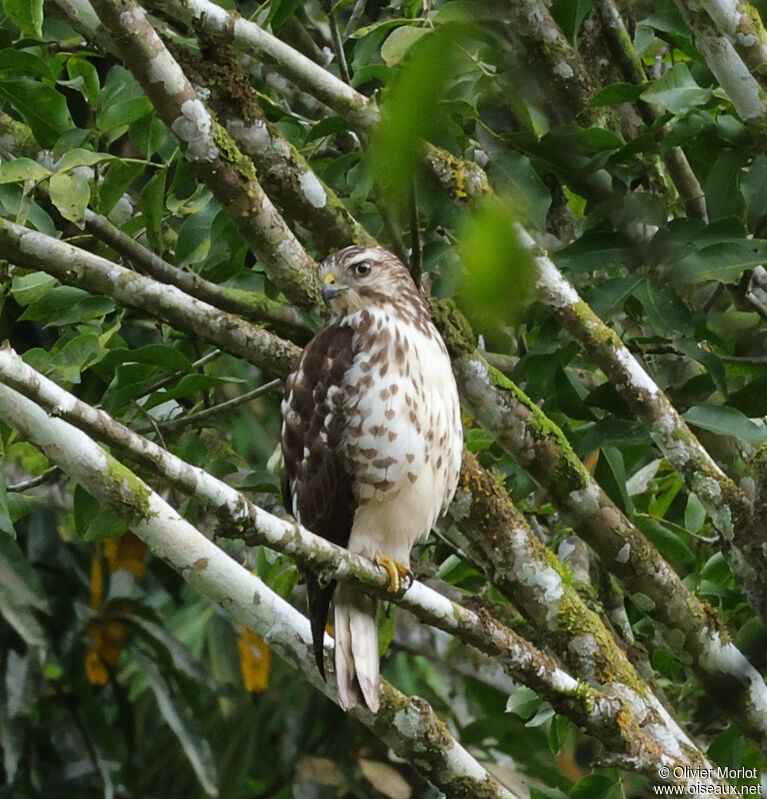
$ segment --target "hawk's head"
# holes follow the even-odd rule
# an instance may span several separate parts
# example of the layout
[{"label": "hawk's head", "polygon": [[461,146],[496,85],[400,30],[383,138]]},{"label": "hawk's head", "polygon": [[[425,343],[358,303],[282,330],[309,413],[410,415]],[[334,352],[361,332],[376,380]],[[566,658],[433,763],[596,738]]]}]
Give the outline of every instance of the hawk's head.
[{"label": "hawk's head", "polygon": [[330,309],[332,316],[337,319],[370,306],[380,306],[388,303],[396,305],[420,305],[422,301],[420,293],[405,265],[394,255],[381,247],[350,246],[328,257],[319,267],[319,275],[322,286],[323,299]]}]

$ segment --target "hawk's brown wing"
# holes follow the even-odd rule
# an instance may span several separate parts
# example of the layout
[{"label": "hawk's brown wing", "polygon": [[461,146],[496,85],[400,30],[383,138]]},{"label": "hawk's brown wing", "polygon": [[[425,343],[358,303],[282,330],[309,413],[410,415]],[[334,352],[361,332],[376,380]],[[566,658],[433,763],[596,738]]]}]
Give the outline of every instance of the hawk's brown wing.
[{"label": "hawk's brown wing", "polygon": [[[316,334],[305,349],[297,370],[288,377],[283,405],[282,449],[284,464],[282,479],[283,500],[287,510],[293,513],[304,527],[340,546],[347,546],[356,506],[352,490],[353,480],[340,449],[345,420],[344,403],[349,398],[343,387],[343,380],[354,358],[352,328],[333,325]],[[310,620],[316,661],[324,678],[323,638],[335,582],[323,586],[316,574],[309,572],[306,576]]]}]

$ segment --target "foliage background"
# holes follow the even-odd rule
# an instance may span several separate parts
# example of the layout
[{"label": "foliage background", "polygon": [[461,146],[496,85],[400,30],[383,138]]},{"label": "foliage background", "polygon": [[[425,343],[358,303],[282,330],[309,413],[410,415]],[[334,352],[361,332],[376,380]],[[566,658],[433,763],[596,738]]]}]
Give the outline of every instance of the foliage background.
[{"label": "foliage background", "polygon": [[[766,440],[765,307],[761,280],[767,207],[767,158],[762,121],[741,119],[697,48],[680,6],[671,1],[619,3],[646,80],[633,83],[610,48],[599,3],[553,0],[548,9],[558,34],[584,65],[584,99],[556,82],[551,52],[518,21],[535,3],[328,3],[238,2],[236,8],[382,103],[382,123],[368,136],[255,60],[245,64],[261,112],[371,235],[413,262],[436,297],[455,297],[492,361],[511,376],[560,428],[610,497],[673,566],[690,590],[711,604],[741,650],[762,673],[767,666],[767,633],[733,578],[708,514],[612,384],[536,296],[529,258],[514,236],[515,221],[534,233],[589,304],[622,338],[730,475],[753,483],[758,477],[749,459]],[[144,549],[122,520],[55,469],[41,453],[3,424],[0,487],[0,736],[5,796],[435,797],[440,794],[409,765],[390,762],[385,746],[310,686]],[[0,29],[0,216],[117,260],[121,256],[83,224],[88,206],[174,265],[213,283],[287,304],[219,201],[198,178],[134,77],[99,38],[87,42],[55,2],[4,0]],[[61,283],[46,273],[3,263],[0,331],[27,362],[65,388],[243,491],[267,509],[278,509],[279,390],[204,421],[162,432],[163,420],[214,406],[268,381],[271,375],[225,353],[197,367],[211,345],[142,311]],[[403,618],[384,659],[384,674],[405,693],[426,697],[463,743],[514,786],[524,774],[535,796],[612,797],[649,795],[645,778],[598,764],[599,747],[527,688],[482,676],[461,650],[418,630],[391,606],[381,623],[384,641]],[[653,600],[640,592],[619,597],[627,647],[646,656],[654,682],[715,763],[764,768],[764,757],[699,686],[668,630],[653,617]],[[467,413],[467,445],[498,475],[541,539],[556,553],[573,532],[544,491]],[[235,81],[233,56],[161,12],[152,19],[178,59],[220,111],[251,98]],[[505,603],[499,592],[441,536],[414,553],[415,572],[454,585],[466,602]],[[462,173],[453,174],[452,198],[422,170],[422,138],[486,169],[496,199],[469,207]],[[230,540],[225,546],[278,593],[302,605],[299,571],[287,557]],[[575,582],[592,607],[611,607],[619,587],[579,544],[590,582]],[[681,198],[663,159],[680,146],[703,196]],[[213,535],[217,521],[193,500],[166,486],[162,493],[201,529]],[[297,221],[291,226],[316,260],[345,243]],[[307,307],[300,323],[267,322],[279,333],[303,345],[320,319]],[[346,65],[333,53],[333,30],[341,30]]]}]

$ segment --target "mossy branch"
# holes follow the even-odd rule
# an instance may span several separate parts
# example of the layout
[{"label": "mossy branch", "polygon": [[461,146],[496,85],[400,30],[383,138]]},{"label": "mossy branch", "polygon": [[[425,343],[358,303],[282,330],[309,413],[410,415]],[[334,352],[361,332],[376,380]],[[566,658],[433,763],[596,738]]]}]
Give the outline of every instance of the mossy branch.
[{"label": "mossy branch", "polygon": [[[47,410],[62,426],[66,421],[104,440],[192,496],[216,514],[225,532],[253,544],[266,544],[323,573],[326,579],[355,580],[369,590],[406,608],[423,621],[452,634],[498,660],[510,675],[532,688],[570,719],[600,739],[625,766],[644,772],[651,780],[658,781],[658,763],[671,766],[694,763],[705,768],[705,759],[688,738],[660,713],[655,699],[636,678],[618,650],[597,681],[607,686],[623,685],[621,691],[632,691],[632,701],[628,702],[620,691],[604,694],[570,677],[549,657],[485,612],[472,611],[416,581],[399,597],[386,594],[387,578],[374,563],[336,546],[289,521],[280,520],[248,501],[244,496],[202,470],[188,464],[112,419],[109,415],[82,402],[25,364],[11,349],[0,349],[0,381]],[[504,491],[482,474],[475,459],[467,454],[464,461],[462,486],[509,503]],[[588,614],[572,593],[570,600],[560,599],[560,605],[571,607],[571,624],[564,634],[573,637]],[[539,551],[522,566],[517,560],[516,568],[531,569],[534,559],[549,561],[546,568],[556,570],[554,556],[538,543]],[[663,740],[649,732],[661,724],[677,743],[669,750]],[[55,447],[47,453],[67,472],[72,467]],[[95,477],[80,469],[73,476],[89,489]],[[95,495],[113,505],[113,493],[104,491]],[[137,523],[150,518],[147,513],[136,516]],[[141,488],[141,496],[144,503],[148,489]],[[43,438],[32,438],[43,447]]]}]

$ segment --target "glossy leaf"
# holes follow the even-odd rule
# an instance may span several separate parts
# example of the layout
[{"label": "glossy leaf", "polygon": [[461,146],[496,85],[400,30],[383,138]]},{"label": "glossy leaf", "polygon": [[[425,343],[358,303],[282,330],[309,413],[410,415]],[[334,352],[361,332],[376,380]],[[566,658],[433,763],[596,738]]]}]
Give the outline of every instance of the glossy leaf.
[{"label": "glossy leaf", "polygon": [[755,443],[763,443],[767,441],[767,429],[753,422],[740,411],[728,406],[702,405],[691,407],[683,416],[690,425],[716,433]]}]

